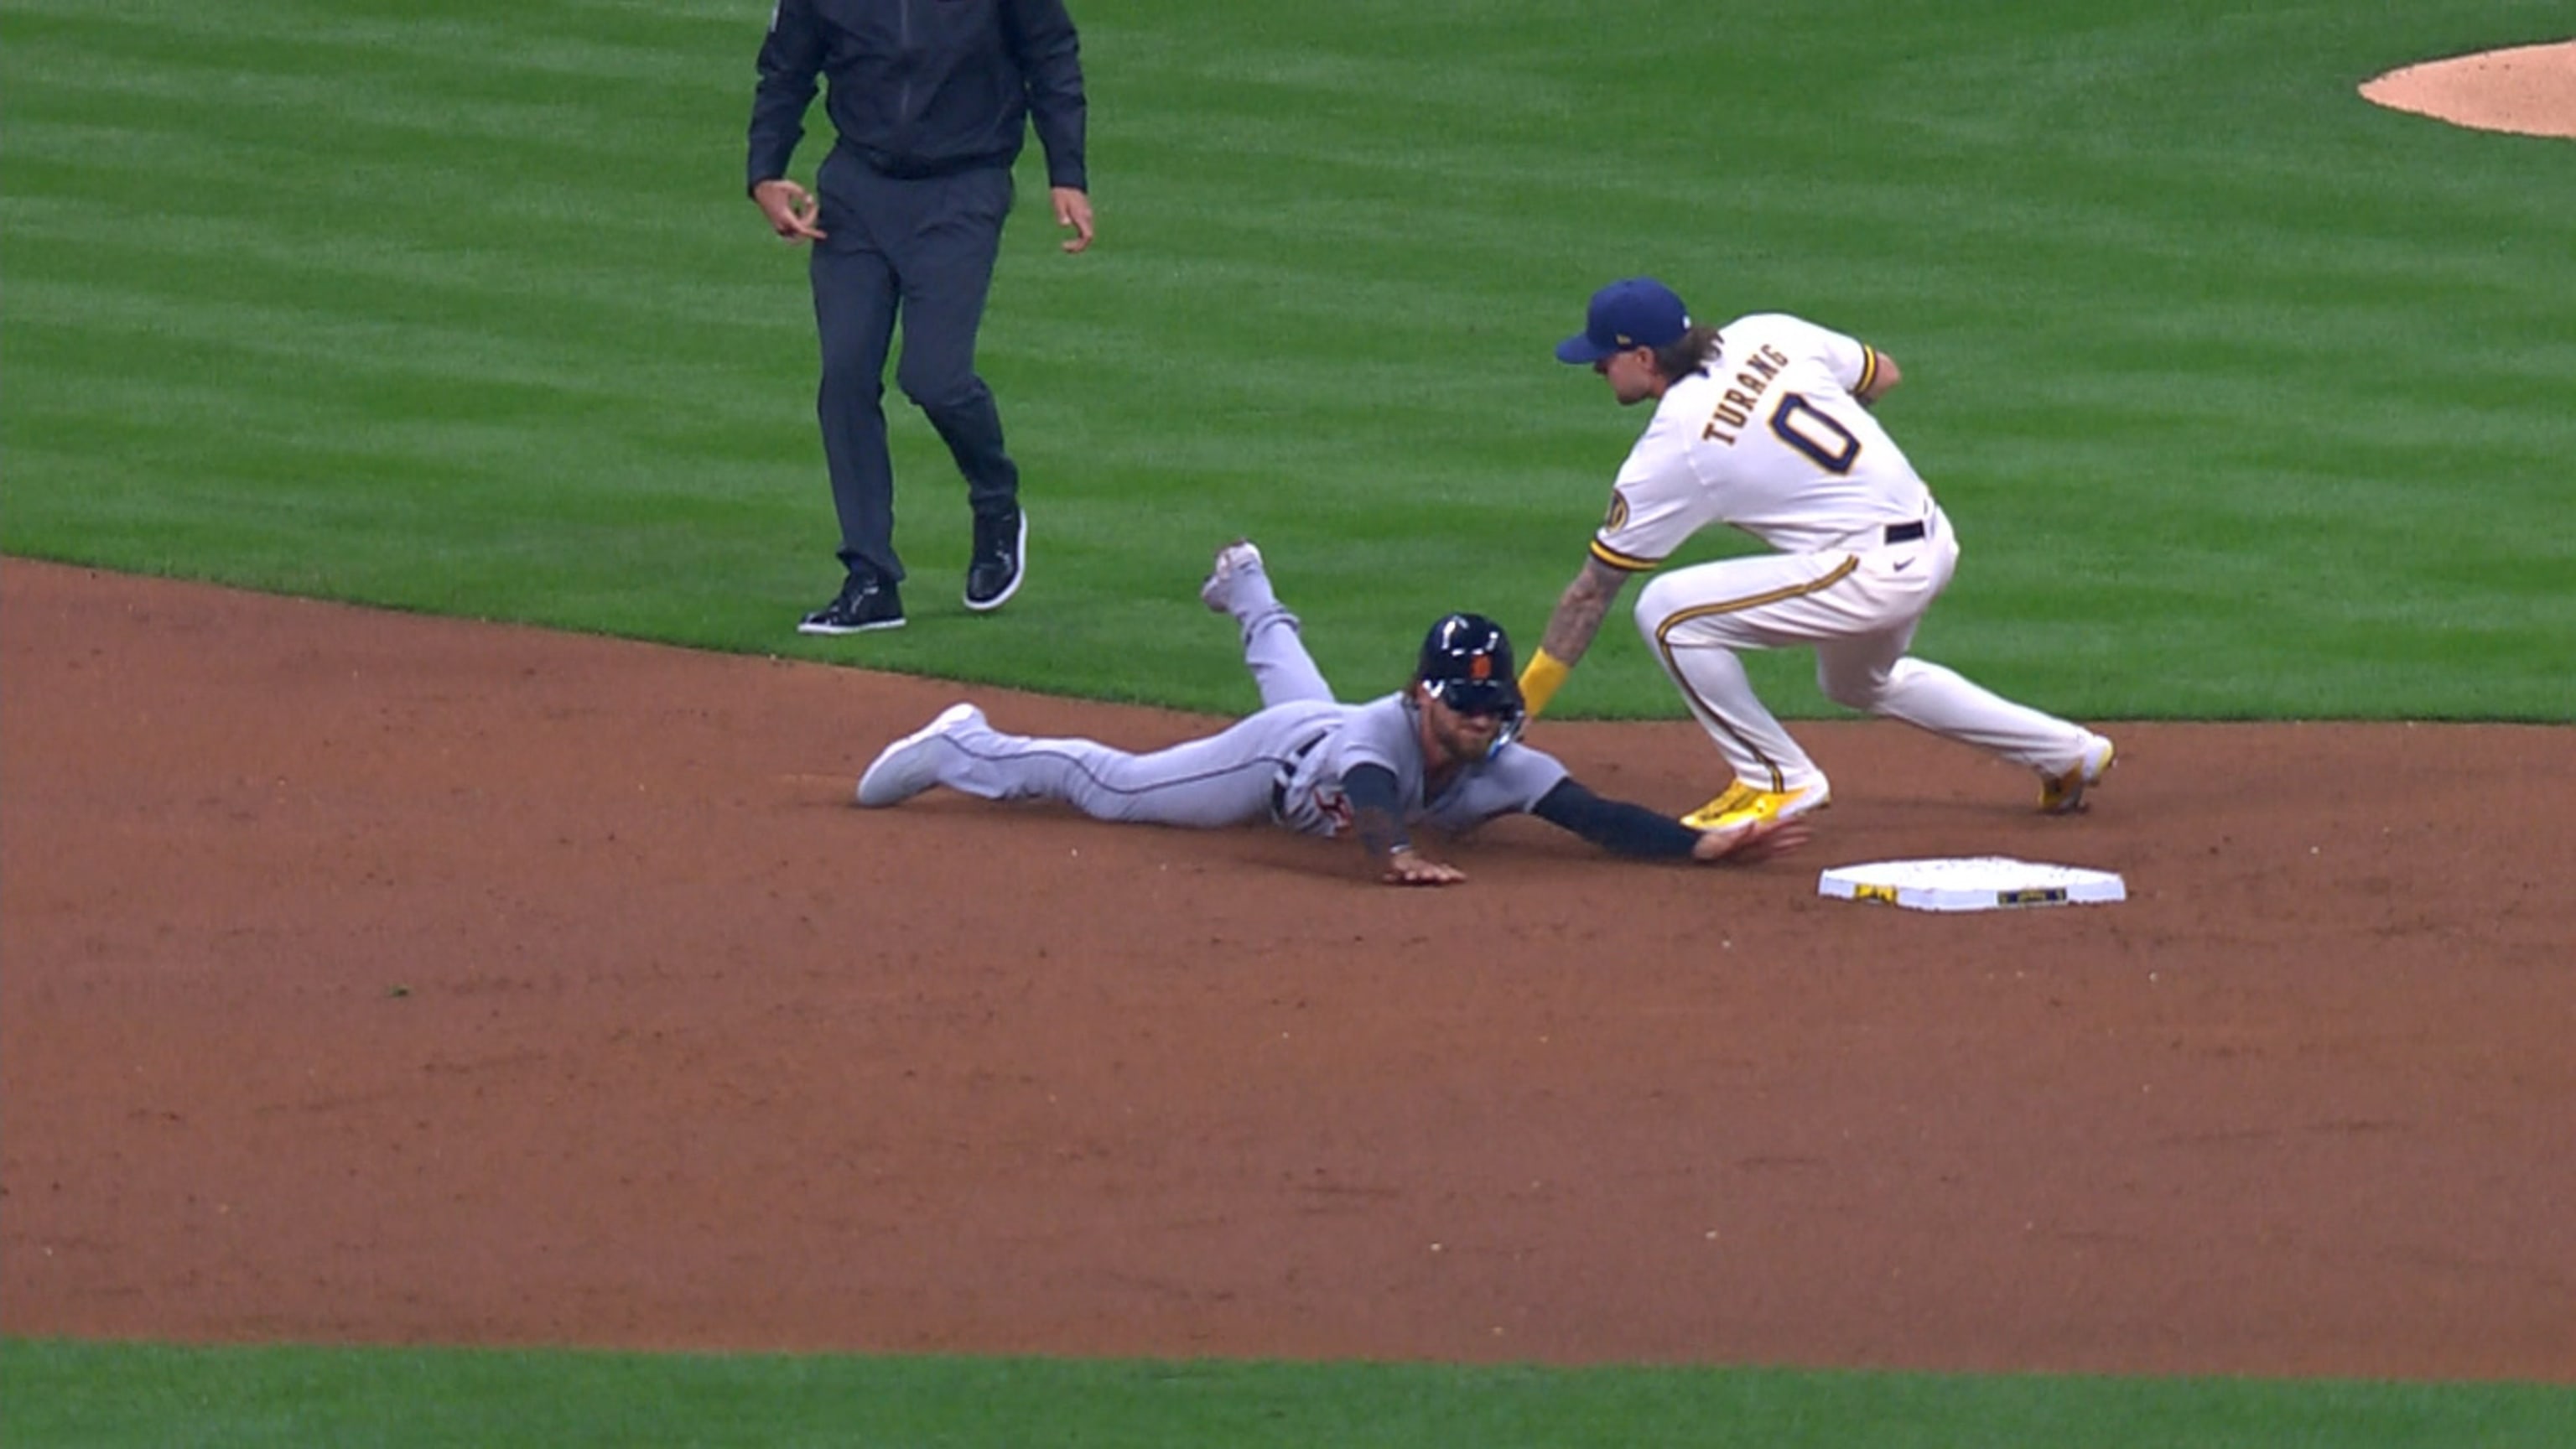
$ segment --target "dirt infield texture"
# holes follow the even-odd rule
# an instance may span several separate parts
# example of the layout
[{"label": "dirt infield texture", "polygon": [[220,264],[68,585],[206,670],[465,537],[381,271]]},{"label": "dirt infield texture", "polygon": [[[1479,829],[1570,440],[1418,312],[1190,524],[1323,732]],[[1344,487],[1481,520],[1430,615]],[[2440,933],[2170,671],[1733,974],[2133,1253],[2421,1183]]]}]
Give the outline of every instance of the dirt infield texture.
[{"label": "dirt infield texture", "polygon": [[[2115,725],[2124,758],[2089,817],[2039,819],[2024,775],[1891,724],[1807,726],[1840,797],[1806,854],[1745,871],[1623,865],[1523,820],[1456,845],[1471,885],[1428,894],[1363,884],[1339,848],[1256,829],[1185,835],[936,795],[884,814],[845,804],[864,760],[959,693],[932,682],[269,598],[10,560],[0,572],[0,846],[0,1311],[11,1334],[166,1338],[1834,1365],[2576,1380],[2576,1014],[2569,879],[2576,729]],[[1818,899],[1817,869],[1872,858],[1986,852],[2121,870],[2126,904],[1949,918]],[[1605,790],[1680,809],[1711,792],[1716,762],[1693,726],[1544,724],[1536,738]],[[1208,720],[984,691],[997,725],[1158,744]]]}]

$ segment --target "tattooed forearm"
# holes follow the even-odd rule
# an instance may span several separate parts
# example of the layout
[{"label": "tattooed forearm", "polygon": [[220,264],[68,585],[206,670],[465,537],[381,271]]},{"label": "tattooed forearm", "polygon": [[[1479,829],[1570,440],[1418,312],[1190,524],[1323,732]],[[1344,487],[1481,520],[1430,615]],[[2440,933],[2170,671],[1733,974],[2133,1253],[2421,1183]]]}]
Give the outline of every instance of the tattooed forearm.
[{"label": "tattooed forearm", "polygon": [[1584,568],[1566,588],[1546,628],[1541,646],[1550,656],[1569,666],[1578,662],[1596,636],[1610,608],[1624,588],[1628,575],[1593,558],[1587,558]]}]

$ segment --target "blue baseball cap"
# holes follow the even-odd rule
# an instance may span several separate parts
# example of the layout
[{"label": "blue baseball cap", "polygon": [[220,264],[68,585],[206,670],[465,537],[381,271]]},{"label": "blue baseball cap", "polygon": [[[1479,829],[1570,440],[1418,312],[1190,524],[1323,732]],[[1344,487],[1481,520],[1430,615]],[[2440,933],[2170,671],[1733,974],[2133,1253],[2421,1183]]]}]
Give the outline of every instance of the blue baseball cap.
[{"label": "blue baseball cap", "polygon": [[1556,356],[1565,363],[1590,365],[1616,353],[1639,347],[1660,348],[1680,339],[1692,326],[1686,307],[1679,295],[1654,278],[1638,277],[1613,282],[1596,291],[1590,299],[1585,330],[1557,345]]}]

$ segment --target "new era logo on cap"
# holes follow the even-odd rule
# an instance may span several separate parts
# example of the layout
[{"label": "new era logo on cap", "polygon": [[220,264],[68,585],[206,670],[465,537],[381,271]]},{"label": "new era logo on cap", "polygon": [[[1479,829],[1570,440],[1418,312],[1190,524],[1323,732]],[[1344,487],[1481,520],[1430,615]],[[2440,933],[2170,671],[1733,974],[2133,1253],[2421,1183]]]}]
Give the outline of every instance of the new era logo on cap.
[{"label": "new era logo on cap", "polygon": [[1687,309],[1679,295],[1654,278],[1640,277],[1613,282],[1597,291],[1590,300],[1585,331],[1561,342],[1555,351],[1561,362],[1590,365],[1614,354],[1639,347],[1660,348],[1680,339],[1692,326]]}]

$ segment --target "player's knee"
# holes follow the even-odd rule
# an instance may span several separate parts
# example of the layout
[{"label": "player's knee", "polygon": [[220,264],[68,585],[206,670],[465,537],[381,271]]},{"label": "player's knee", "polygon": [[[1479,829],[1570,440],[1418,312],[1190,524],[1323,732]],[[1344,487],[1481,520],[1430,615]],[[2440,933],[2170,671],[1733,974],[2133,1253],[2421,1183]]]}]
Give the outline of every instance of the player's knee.
[{"label": "player's knee", "polygon": [[1667,575],[1651,579],[1640,593],[1633,608],[1633,615],[1640,633],[1651,646],[1656,642],[1666,621],[1672,618],[1683,606],[1680,589],[1673,584],[1671,576]]}]

